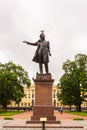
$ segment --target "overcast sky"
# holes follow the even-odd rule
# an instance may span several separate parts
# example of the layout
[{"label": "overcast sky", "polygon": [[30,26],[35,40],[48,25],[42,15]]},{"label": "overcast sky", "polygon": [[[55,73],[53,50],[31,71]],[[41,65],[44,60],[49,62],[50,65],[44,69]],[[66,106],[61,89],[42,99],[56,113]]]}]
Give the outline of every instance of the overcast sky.
[{"label": "overcast sky", "polygon": [[87,0],[0,0],[0,61],[1,63],[5,63],[9,61],[13,61],[13,63],[17,64],[22,65],[25,70],[28,71],[30,79],[32,80],[32,77],[35,77],[36,73],[39,69],[38,64],[33,62],[32,59],[34,55],[36,48],[37,47],[27,45],[21,42],[24,40],[27,40],[31,42],[35,42],[39,39],[40,31],[40,30],[44,30],[46,38],[50,43],[51,52],[52,56],[50,58],[49,69],[52,74],[52,76],[55,80],[55,83],[58,83],[60,78],[61,77],[63,73],[62,66],[64,62],[68,59],[73,60],[75,55],[79,53],[86,54],[87,54]]}]

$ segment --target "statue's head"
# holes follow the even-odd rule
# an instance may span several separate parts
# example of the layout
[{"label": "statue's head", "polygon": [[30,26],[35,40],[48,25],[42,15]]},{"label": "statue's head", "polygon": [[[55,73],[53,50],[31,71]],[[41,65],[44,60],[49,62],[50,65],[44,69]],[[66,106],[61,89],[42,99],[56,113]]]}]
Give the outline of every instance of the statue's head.
[{"label": "statue's head", "polygon": [[40,38],[44,40],[45,38],[44,31],[41,31]]}]

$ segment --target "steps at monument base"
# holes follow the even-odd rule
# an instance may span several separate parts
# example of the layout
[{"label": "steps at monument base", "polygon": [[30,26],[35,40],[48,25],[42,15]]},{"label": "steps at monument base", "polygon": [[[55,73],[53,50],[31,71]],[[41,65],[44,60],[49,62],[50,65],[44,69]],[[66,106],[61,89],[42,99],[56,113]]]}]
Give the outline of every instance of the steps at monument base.
[{"label": "steps at monument base", "polygon": [[[52,126],[48,125],[50,126],[47,125],[45,126],[46,130],[87,130],[85,129],[84,128],[83,126]],[[1,129],[0,130],[32,130],[30,129],[37,130],[41,130],[42,126],[37,126],[33,125],[35,126],[5,126]]]},{"label": "steps at monument base", "polygon": [[[43,123],[39,120],[30,120],[25,122],[27,123],[25,124],[38,124]],[[48,124],[61,124],[61,121],[51,120],[49,120],[44,123]]]},{"label": "steps at monument base", "polygon": [[[79,128],[73,127],[74,128],[69,128],[61,127],[63,128],[57,127],[59,128],[46,128],[46,130],[87,130],[87,129],[85,129],[82,127],[77,127]],[[41,126],[40,128],[4,128],[0,129],[1,130],[41,130]]]},{"label": "steps at monument base", "polygon": [[39,121],[41,117],[43,117],[47,118],[47,121],[52,120],[56,121],[56,116],[52,116],[46,115],[47,116],[41,115],[33,115],[35,116],[31,116],[31,120],[38,120]]}]

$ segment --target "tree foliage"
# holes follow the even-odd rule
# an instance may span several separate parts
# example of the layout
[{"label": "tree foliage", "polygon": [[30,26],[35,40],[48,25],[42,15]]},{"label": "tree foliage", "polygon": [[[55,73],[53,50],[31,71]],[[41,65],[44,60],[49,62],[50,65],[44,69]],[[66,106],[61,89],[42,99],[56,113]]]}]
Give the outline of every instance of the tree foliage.
[{"label": "tree foliage", "polygon": [[66,60],[68,61],[64,62],[63,67],[64,73],[60,80],[60,86],[59,88],[61,92],[57,94],[59,95],[58,96],[59,100],[61,100],[64,105],[68,105],[70,106],[75,105],[77,109],[77,111],[81,111],[81,105],[83,101],[84,101],[87,96],[87,92],[86,94],[87,90],[87,55],[83,54],[78,54],[75,56],[75,60],[74,61]]},{"label": "tree foliage", "polygon": [[20,102],[22,97],[24,97],[24,91],[23,86],[27,85],[29,87],[31,83],[29,77],[28,78],[28,74],[22,67],[22,66],[14,64],[15,63],[9,62],[5,64],[1,64],[0,62],[0,104],[4,107],[2,108],[6,109],[8,104],[12,101],[15,101],[18,105],[19,103]]}]

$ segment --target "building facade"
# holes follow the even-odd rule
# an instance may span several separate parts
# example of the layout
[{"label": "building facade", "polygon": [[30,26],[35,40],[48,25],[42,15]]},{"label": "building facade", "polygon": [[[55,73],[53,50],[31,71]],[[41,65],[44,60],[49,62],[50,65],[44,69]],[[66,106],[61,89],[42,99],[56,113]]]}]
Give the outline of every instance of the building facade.
[{"label": "building facade", "polygon": [[[31,85],[30,88],[24,87],[24,89],[25,97],[23,98],[22,99],[19,105],[21,107],[30,107],[34,105],[35,99],[35,86],[33,85]],[[52,102],[54,106],[55,107],[60,106],[60,104],[57,98],[57,90],[58,92],[56,85],[53,85],[52,96],[52,100],[53,98]],[[18,105],[14,102],[10,102],[12,103],[8,106],[13,107],[17,107]]]},{"label": "building facade", "polygon": [[[21,107],[27,107],[25,108],[29,107],[33,107],[35,100],[35,86],[33,85],[31,85],[30,88],[24,87],[24,89],[25,97],[23,98],[22,99],[19,105]],[[59,91],[56,85],[53,85],[52,92],[52,103],[54,107],[55,108],[63,106],[62,105],[60,101],[58,100],[57,95],[58,90]],[[18,106],[15,102],[11,102],[9,106],[10,107],[18,107]],[[86,101],[82,103],[82,107],[86,107],[87,109],[87,101]]]}]

